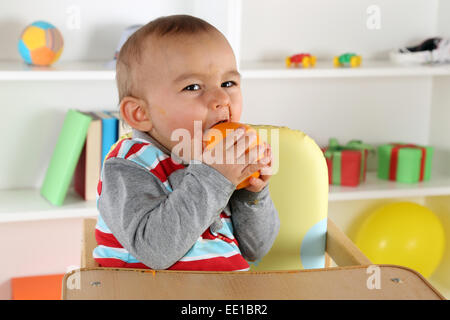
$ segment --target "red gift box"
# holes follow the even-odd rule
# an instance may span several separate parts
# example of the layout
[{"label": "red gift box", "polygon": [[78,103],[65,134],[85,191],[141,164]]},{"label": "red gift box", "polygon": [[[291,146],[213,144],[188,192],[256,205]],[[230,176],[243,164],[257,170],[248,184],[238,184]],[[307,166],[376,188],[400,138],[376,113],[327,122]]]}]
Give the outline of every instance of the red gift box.
[{"label": "red gift box", "polygon": [[330,139],[330,143],[329,147],[322,149],[325,155],[328,168],[328,172],[329,184],[347,186],[357,186],[366,179],[367,161],[369,146],[363,144],[359,141],[351,141],[345,146],[338,146],[336,139]]}]

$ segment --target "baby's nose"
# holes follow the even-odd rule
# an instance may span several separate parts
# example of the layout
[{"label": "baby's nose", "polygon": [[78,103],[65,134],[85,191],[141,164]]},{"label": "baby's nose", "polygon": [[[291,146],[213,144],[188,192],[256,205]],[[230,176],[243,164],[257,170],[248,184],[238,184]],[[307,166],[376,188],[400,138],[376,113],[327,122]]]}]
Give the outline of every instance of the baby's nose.
[{"label": "baby's nose", "polygon": [[231,103],[230,97],[229,97],[228,93],[224,92],[224,90],[218,89],[220,90],[215,90],[211,95],[209,103],[210,108],[215,109],[223,107],[229,107]]}]

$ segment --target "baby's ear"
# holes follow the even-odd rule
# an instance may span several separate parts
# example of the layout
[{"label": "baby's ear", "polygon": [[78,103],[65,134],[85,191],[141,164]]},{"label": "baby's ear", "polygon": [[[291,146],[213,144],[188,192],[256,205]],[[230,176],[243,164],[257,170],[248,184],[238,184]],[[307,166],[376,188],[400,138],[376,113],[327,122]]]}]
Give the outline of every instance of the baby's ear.
[{"label": "baby's ear", "polygon": [[152,127],[152,123],[150,118],[147,104],[144,100],[136,98],[129,96],[123,98],[120,104],[120,113],[122,117],[126,122],[131,127],[140,131],[146,132],[150,131]]}]

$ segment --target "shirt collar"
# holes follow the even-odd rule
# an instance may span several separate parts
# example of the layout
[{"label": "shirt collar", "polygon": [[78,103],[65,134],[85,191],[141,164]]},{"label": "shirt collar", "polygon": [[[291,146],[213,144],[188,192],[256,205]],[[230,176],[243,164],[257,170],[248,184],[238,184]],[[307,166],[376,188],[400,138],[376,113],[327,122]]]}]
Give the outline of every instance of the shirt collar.
[{"label": "shirt collar", "polygon": [[175,161],[179,163],[184,163],[182,164],[186,165],[181,158],[180,158],[174,154],[154,138],[149,134],[135,129],[132,129],[132,138],[135,139],[139,139],[144,140],[150,143],[167,155],[171,157]]}]

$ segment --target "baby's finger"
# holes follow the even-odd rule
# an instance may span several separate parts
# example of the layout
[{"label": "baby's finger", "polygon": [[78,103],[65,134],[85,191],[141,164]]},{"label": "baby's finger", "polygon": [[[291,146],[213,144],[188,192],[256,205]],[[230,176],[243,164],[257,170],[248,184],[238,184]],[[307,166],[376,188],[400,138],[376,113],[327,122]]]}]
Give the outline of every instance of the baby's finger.
[{"label": "baby's finger", "polygon": [[261,179],[266,180],[268,180],[273,173],[273,170],[271,166],[264,166],[264,167],[260,169],[260,171]]},{"label": "baby's finger", "polygon": [[251,177],[249,180],[250,185],[254,187],[255,189],[260,190],[265,186],[265,181],[262,180],[257,178]]},{"label": "baby's finger", "polygon": [[249,149],[251,145],[256,144],[257,136],[255,131],[251,130],[251,131],[246,132],[246,134],[240,137],[236,143],[236,148],[237,152],[236,153],[236,157],[240,157],[243,154]]},{"label": "baby's finger", "polygon": [[225,137],[225,148],[228,149],[234,146],[241,137],[245,135],[246,132],[244,127],[239,127],[239,128],[233,131]]},{"label": "baby's finger", "polygon": [[263,164],[265,165],[269,165],[271,163],[272,159],[269,149],[264,149],[262,154],[258,162]]},{"label": "baby's finger", "polygon": [[241,172],[241,179],[244,179],[248,177],[254,173],[255,172],[260,171],[265,166],[259,163],[253,163],[255,164],[250,164],[245,167]]},{"label": "baby's finger", "polygon": [[263,157],[264,153],[264,149],[263,149],[259,147],[256,147],[249,149],[248,152],[244,153],[240,156],[237,159],[237,163],[240,164],[253,164],[257,163],[259,158]]}]

